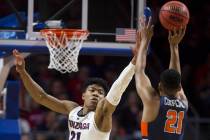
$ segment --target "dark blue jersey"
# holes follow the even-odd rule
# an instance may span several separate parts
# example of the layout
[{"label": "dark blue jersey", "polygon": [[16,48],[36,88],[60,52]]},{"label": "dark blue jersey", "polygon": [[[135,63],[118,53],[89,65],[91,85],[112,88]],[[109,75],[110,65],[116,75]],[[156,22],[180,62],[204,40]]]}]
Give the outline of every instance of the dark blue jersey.
[{"label": "dark blue jersey", "polygon": [[153,121],[149,123],[141,122],[141,126],[142,140],[182,140],[183,138],[185,124],[186,118],[187,106],[180,100],[176,98],[172,97],[161,96],[160,99],[160,104],[159,113],[156,119]]}]

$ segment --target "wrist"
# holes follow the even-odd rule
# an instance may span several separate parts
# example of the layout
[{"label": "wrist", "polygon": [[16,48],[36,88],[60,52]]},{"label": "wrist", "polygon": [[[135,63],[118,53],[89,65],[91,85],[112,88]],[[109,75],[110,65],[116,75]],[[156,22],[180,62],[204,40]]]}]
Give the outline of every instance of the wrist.
[{"label": "wrist", "polygon": [[26,72],[25,68],[23,69],[19,69],[18,72],[20,75],[21,76],[26,74]]},{"label": "wrist", "polygon": [[131,61],[132,64],[135,65],[136,65],[136,61],[137,57],[135,56],[134,56]]},{"label": "wrist", "polygon": [[178,44],[176,43],[170,43],[170,47],[177,48],[178,48]]},{"label": "wrist", "polygon": [[151,41],[147,39],[142,39],[141,44],[146,45]]},{"label": "wrist", "polygon": [[140,48],[143,52],[143,53],[147,52],[149,44],[149,41],[142,41]]},{"label": "wrist", "polygon": [[179,49],[178,45],[170,45],[170,50],[173,51],[177,51]]}]

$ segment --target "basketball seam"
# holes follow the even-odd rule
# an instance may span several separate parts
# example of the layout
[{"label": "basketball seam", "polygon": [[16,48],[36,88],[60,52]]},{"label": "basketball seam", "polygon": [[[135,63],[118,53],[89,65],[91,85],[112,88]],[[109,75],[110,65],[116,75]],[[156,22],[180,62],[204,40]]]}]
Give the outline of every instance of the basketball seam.
[{"label": "basketball seam", "polygon": [[[178,6],[184,7],[183,6],[187,9],[188,13],[189,16],[189,10],[185,5],[185,4],[179,1],[171,1],[167,3],[162,6],[163,7],[167,7],[174,4],[178,4]],[[163,8],[160,9],[165,11],[165,9],[161,9]],[[175,2],[176,3],[174,3],[174,2]]]},{"label": "basketball seam", "polygon": [[177,25],[171,22],[169,22],[171,21],[166,18],[161,14],[160,17],[161,15],[163,20],[164,20],[173,26],[177,26]]},{"label": "basketball seam", "polygon": [[178,26],[172,22],[163,16],[163,19],[167,21],[165,22],[167,22],[172,25],[174,26]]},{"label": "basketball seam", "polygon": [[177,1],[174,3],[174,1],[171,1],[165,4],[165,6],[167,6],[171,4],[179,4],[177,5],[182,6],[186,7],[184,3]]},{"label": "basketball seam", "polygon": [[176,14],[182,17],[190,19],[189,18],[189,17],[176,13],[169,10],[159,10],[162,11],[166,11],[170,13]]}]

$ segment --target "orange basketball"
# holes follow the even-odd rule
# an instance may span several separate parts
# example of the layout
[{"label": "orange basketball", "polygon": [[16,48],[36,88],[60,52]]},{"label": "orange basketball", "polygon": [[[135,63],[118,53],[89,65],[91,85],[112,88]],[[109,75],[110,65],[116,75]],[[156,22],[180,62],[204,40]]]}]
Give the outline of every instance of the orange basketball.
[{"label": "orange basketball", "polygon": [[169,30],[178,29],[188,24],[190,15],[189,16],[189,11],[185,4],[181,3],[183,2],[175,1],[171,1],[166,3],[161,7],[161,9],[159,14],[159,18],[161,23],[163,27]]}]

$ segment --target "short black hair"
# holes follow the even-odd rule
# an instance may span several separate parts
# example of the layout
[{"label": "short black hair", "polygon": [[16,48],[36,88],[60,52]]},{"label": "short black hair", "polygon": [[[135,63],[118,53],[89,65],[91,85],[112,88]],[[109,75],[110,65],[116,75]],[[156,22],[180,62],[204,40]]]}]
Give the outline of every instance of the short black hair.
[{"label": "short black hair", "polygon": [[163,86],[169,90],[174,90],[179,88],[180,86],[181,80],[181,76],[179,72],[173,69],[168,69],[162,72],[160,77],[160,81],[163,85]]},{"label": "short black hair", "polygon": [[105,95],[106,95],[109,89],[108,83],[104,80],[102,78],[98,78],[94,77],[95,78],[90,78],[85,81],[82,87],[82,93],[84,93],[89,85],[91,85],[95,84],[100,86],[104,89],[105,93]]}]

